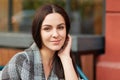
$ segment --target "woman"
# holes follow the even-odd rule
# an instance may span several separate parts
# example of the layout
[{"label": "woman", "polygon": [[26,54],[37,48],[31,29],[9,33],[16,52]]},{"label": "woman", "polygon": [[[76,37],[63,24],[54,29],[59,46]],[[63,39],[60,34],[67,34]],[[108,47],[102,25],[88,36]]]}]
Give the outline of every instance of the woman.
[{"label": "woman", "polygon": [[57,5],[53,4],[47,4],[49,5],[45,5],[38,9],[35,15],[32,26],[32,33],[34,41],[34,42],[30,48],[22,52],[16,54],[5,67],[2,72],[2,80],[76,80],[80,79],[77,73],[75,64],[72,57],[71,58],[71,53],[70,53],[72,41],[71,36],[67,33],[69,33],[70,25],[69,19],[64,9]]}]

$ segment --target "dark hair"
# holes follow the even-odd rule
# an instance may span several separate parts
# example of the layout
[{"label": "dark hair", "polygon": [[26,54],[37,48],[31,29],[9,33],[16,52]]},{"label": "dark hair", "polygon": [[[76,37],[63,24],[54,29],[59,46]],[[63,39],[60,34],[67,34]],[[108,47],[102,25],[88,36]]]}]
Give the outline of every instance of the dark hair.
[{"label": "dark hair", "polygon": [[[70,23],[69,18],[65,10],[61,7],[55,4],[48,4],[46,5],[45,5],[39,8],[37,11],[33,20],[32,27],[32,35],[35,42],[40,49],[42,48],[42,41],[40,32],[42,23],[45,18],[48,14],[53,13],[55,12],[61,14],[59,15],[63,16],[64,20],[65,20],[66,28],[66,37],[68,35],[70,28]],[[57,54],[55,54],[55,59],[54,57],[55,61],[54,59],[55,66],[54,64],[55,68],[55,71],[56,75],[60,78],[64,78],[64,73],[62,65],[60,60]]]},{"label": "dark hair", "polygon": [[45,5],[39,8],[37,11],[33,20],[32,27],[32,32],[33,38],[39,48],[41,49],[42,45],[41,41],[42,43],[41,39],[42,40],[41,38],[40,31],[42,23],[45,18],[48,14],[56,12],[57,13],[61,14],[63,17],[65,21],[66,27],[66,33],[67,31],[66,35],[68,35],[70,27],[70,23],[69,18],[65,11],[64,10],[64,9],[57,5],[53,4],[49,4]]}]

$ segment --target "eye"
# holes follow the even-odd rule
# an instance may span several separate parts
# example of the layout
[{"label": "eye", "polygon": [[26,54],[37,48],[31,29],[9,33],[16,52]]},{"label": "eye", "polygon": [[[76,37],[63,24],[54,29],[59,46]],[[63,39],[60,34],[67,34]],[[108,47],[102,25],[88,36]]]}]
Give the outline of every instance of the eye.
[{"label": "eye", "polygon": [[46,27],[42,30],[49,31],[50,31],[51,28],[50,27]]},{"label": "eye", "polygon": [[63,30],[64,28],[64,26],[58,26],[59,31],[60,30]]}]

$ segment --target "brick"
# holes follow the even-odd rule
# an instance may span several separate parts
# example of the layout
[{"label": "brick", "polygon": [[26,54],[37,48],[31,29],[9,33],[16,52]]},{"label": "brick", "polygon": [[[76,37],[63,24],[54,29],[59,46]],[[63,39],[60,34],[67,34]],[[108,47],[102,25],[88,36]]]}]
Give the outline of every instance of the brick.
[{"label": "brick", "polygon": [[106,0],[106,10],[109,11],[118,11],[119,13],[120,9],[120,0]]}]

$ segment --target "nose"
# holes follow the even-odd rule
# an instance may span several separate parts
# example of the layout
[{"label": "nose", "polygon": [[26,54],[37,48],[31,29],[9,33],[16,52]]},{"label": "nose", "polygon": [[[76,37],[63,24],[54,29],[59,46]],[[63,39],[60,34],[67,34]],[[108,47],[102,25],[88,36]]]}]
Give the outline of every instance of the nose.
[{"label": "nose", "polygon": [[53,31],[52,37],[57,38],[59,35],[59,33],[56,29],[54,30]]}]

